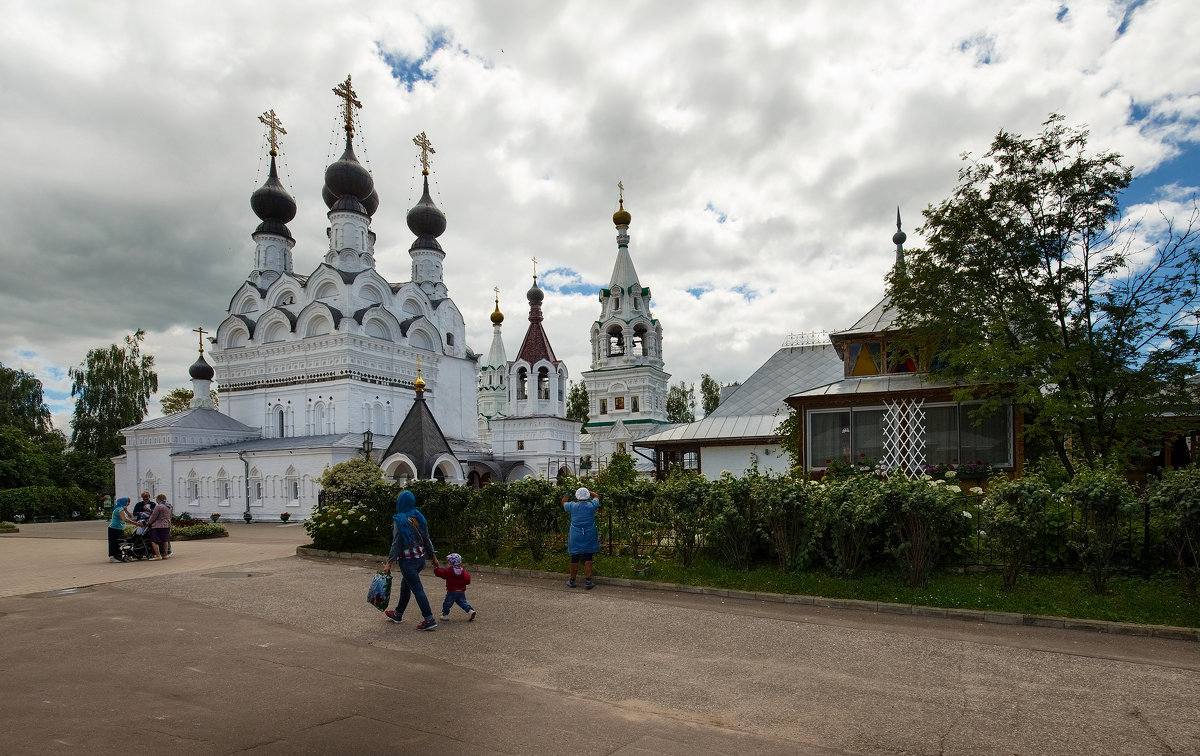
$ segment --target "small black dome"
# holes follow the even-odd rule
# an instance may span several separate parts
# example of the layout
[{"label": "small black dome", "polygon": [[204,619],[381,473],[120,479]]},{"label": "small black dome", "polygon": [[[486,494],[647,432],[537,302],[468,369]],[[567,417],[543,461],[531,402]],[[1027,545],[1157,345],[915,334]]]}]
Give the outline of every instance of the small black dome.
[{"label": "small black dome", "polygon": [[544,299],[544,293],[537,285],[535,280],[534,285],[527,291],[527,299],[532,304],[536,303],[540,304]]},{"label": "small black dome", "polygon": [[327,205],[331,207],[335,199],[349,194],[361,202],[367,199],[374,191],[373,177],[357,160],[348,135],[346,149],[341,158],[329,165],[325,173],[325,186],[322,193]]},{"label": "small black dome", "polygon": [[251,208],[262,221],[272,220],[287,223],[295,217],[297,210],[296,203],[278,179],[275,160],[272,155],[268,180],[251,195]]},{"label": "small black dome", "polygon": [[424,192],[418,203],[407,214],[407,224],[411,231],[419,237],[438,237],[446,230],[446,218],[430,197],[427,175],[424,180]]},{"label": "small black dome", "polygon": [[294,240],[287,226],[281,222],[276,220],[263,220],[255,230],[253,234],[268,233],[284,237],[285,239]]},{"label": "small black dome", "polygon": [[196,362],[192,364],[189,370],[189,374],[192,379],[199,380],[206,380],[211,381],[215,374],[214,370],[205,360],[201,353]]},{"label": "small black dome", "polygon": [[336,200],[330,207],[330,211],[351,211],[359,213],[363,215],[367,215],[367,211],[357,197],[347,195],[343,195]]},{"label": "small black dome", "polygon": [[894,244],[899,245],[903,244],[906,240],[906,234],[902,231],[898,231],[893,235],[892,240]]}]

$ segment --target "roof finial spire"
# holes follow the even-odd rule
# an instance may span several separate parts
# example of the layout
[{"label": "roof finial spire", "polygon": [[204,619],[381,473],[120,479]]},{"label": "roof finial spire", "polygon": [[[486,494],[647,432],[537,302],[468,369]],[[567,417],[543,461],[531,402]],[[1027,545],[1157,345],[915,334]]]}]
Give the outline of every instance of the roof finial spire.
[{"label": "roof finial spire", "polygon": [[536,287],[537,277],[537,262],[538,262],[536,257],[532,257],[531,259],[533,263],[533,276],[534,284]]},{"label": "roof finial spire", "polygon": [[414,383],[414,388],[417,394],[422,394],[424,390],[426,383],[421,377],[421,361],[419,355],[417,358],[417,377]]},{"label": "roof finial spire", "polygon": [[199,347],[199,352],[202,356],[204,351],[203,344],[203,337],[205,333],[210,333],[201,327],[198,328],[191,330],[198,333]]},{"label": "roof finial spire", "polygon": [[417,145],[421,151],[422,174],[427,176],[429,173],[428,169],[429,165],[429,155],[436,153],[426,135],[425,132],[421,132],[418,136],[413,138],[413,143]]},{"label": "roof finial spire", "polygon": [[353,122],[353,108],[357,108],[361,109],[363,105],[357,98],[357,93],[353,90],[351,82],[351,75],[348,74],[347,79],[332,90],[343,102],[342,109],[343,107],[344,128],[347,133],[348,138],[353,136],[354,131]]},{"label": "roof finial spire", "polygon": [[899,206],[897,207],[896,222],[897,231],[891,239],[896,246],[896,268],[901,274],[905,273],[905,265],[903,245],[907,238],[901,227],[901,219]]},{"label": "roof finial spire", "polygon": [[288,134],[272,109],[258,116],[258,120],[267,126],[268,132],[268,140],[270,147],[269,155],[273,157],[278,156],[279,136]]}]

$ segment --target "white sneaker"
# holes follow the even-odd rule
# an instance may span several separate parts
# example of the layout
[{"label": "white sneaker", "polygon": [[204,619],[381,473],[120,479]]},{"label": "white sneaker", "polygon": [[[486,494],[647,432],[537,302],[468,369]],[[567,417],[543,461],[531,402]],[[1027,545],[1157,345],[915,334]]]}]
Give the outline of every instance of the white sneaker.
[{"label": "white sneaker", "polygon": [[440,617],[440,621],[448,621],[450,620],[450,616],[448,614],[444,614]]},{"label": "white sneaker", "polygon": [[122,560],[115,558],[117,557],[109,556],[109,562],[112,563],[123,563]]}]

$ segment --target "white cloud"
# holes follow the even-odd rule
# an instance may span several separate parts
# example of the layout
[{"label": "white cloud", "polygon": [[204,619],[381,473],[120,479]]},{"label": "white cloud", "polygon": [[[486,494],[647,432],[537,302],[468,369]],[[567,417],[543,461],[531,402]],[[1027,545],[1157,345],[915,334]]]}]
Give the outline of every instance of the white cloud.
[{"label": "white cloud", "polygon": [[[520,343],[534,256],[550,291],[543,306],[550,340],[575,377],[589,367],[588,328],[599,312],[594,294],[577,294],[578,283],[607,284],[616,250],[612,218],[620,179],[633,220],[631,254],[664,329],[666,366],[676,380],[744,380],[790,332],[846,328],[882,296],[898,205],[911,246],[919,245],[920,210],[950,194],[963,151],[983,152],[998,129],[1034,134],[1050,111],[1091,127],[1094,147],[1115,150],[1145,171],[1200,139],[1200,19],[1186,4],[1161,0],[1138,6],[1120,35],[1126,3],[1063,5],[1039,0],[940,4],[759,2],[494,3],[483,0],[400,6],[393,2],[124,3],[25,4],[8,9],[0,38],[0,77],[7,89],[0,133],[10,145],[1,192],[0,361],[16,365],[26,349],[40,379],[61,388],[66,367],[141,326],[148,331],[146,349],[157,357],[162,391],[188,383],[196,325],[214,329],[252,262],[250,194],[266,177],[259,113],[273,108],[288,129],[281,166],[300,209],[293,223],[296,270],[310,272],[323,255],[326,222],[320,194],[324,165],[342,151],[332,88],[350,72],[362,102],[362,157],[373,171],[382,203],[374,219],[380,272],[393,282],[409,279],[407,211],[420,195],[420,171],[410,137],[424,130],[435,145],[432,190],[450,225],[444,235],[446,284],[468,322],[469,345],[487,351],[494,286],[499,286],[510,353]],[[428,81],[396,82],[382,54],[422,61],[437,34],[447,43],[421,63]]]}]

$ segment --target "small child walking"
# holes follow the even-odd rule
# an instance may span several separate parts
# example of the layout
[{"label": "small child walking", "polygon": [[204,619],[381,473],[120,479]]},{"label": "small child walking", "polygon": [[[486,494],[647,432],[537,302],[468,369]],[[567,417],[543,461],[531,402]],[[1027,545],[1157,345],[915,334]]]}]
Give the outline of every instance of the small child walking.
[{"label": "small child walking", "polygon": [[462,566],[462,556],[456,553],[452,553],[447,556],[448,567],[434,569],[434,575],[445,580],[447,592],[443,603],[441,621],[448,621],[450,609],[453,604],[460,606],[468,615],[468,621],[473,621],[476,616],[476,612],[466,600],[465,590],[471,579],[469,574]]}]

